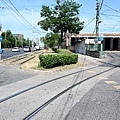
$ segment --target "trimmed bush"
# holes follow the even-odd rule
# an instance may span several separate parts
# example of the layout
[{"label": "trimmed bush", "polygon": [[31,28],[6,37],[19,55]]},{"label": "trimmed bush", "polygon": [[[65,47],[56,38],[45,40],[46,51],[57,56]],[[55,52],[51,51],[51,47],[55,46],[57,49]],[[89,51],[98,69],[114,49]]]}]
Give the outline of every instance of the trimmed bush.
[{"label": "trimmed bush", "polygon": [[72,64],[76,64],[78,61],[78,55],[76,54],[48,54],[46,55],[39,55],[40,63],[40,65],[44,68],[54,68],[52,67],[67,65]]},{"label": "trimmed bush", "polygon": [[71,52],[69,50],[65,49],[52,48],[52,49],[55,53],[64,54],[71,54]]},{"label": "trimmed bush", "polygon": [[52,50],[56,53],[60,52],[59,51],[59,49],[57,48],[52,48]]}]

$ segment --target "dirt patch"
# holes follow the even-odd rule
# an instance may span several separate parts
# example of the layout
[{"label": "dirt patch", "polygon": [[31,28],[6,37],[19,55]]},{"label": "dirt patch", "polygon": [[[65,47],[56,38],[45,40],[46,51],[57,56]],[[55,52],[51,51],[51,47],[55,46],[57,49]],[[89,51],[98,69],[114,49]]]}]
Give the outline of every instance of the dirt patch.
[{"label": "dirt patch", "polygon": [[30,60],[27,62],[23,64],[22,64],[20,68],[26,70],[30,70],[39,68],[38,67],[39,61],[39,57],[37,55],[36,57],[31,60]]},{"label": "dirt patch", "polygon": [[56,67],[49,69],[39,68],[38,66],[40,62],[39,59],[38,54],[35,58],[21,65],[20,69],[29,70],[30,71],[34,71],[47,72],[52,72],[57,71],[55,72],[60,71],[62,71],[71,69],[79,67],[81,67],[81,63],[79,62],[76,64],[67,65],[63,66]]}]

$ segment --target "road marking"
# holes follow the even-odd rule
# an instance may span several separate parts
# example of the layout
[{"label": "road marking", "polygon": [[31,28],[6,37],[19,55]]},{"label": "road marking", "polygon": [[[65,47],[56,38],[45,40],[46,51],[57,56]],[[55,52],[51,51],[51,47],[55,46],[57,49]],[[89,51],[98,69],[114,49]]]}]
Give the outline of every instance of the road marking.
[{"label": "road marking", "polygon": [[104,81],[105,83],[110,84],[117,84],[117,82],[113,81]]},{"label": "road marking", "polygon": [[120,86],[114,86],[114,88],[117,88],[115,89],[120,90]]},{"label": "road marking", "polygon": [[100,79],[109,79],[106,77],[97,77]]},{"label": "road marking", "polygon": [[90,73],[95,73],[95,71],[87,71]]}]

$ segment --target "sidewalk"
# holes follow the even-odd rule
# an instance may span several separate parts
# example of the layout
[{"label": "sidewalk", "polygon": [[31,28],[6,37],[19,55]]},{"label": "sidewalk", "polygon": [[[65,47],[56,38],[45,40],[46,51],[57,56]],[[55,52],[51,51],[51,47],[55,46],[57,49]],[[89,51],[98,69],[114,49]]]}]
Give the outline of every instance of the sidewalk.
[{"label": "sidewalk", "polygon": [[78,61],[83,64],[86,65],[95,63],[99,61],[101,61],[106,58],[101,59],[89,56],[81,54],[78,54]]}]

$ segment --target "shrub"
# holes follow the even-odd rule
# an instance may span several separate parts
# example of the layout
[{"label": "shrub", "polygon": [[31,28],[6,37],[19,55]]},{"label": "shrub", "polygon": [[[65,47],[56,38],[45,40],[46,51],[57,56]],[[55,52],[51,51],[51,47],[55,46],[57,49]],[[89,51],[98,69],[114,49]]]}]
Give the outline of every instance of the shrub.
[{"label": "shrub", "polygon": [[52,48],[52,49],[55,53],[64,54],[71,54],[71,52],[69,50],[65,49]]},{"label": "shrub", "polygon": [[60,52],[59,51],[58,48],[52,48],[52,50],[56,53]]},{"label": "shrub", "polygon": [[76,54],[48,54],[46,55],[39,55],[40,63],[40,65],[44,68],[54,68],[52,67],[67,65],[72,64],[76,64],[78,61],[78,55]]}]

